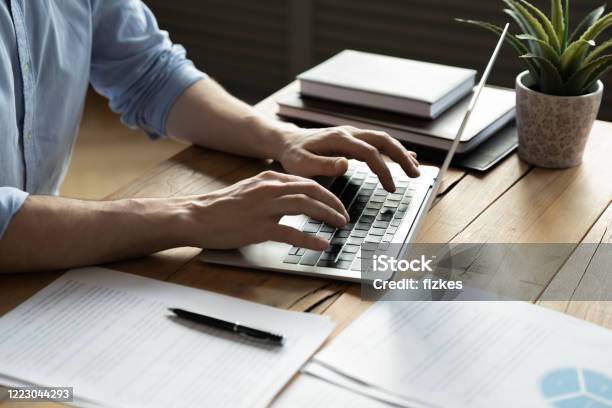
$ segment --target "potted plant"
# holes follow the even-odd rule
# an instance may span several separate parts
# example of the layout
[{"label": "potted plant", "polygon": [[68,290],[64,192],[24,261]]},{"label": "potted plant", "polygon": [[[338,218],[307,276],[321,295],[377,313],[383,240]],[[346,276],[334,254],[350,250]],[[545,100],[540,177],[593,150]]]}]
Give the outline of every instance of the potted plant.
[{"label": "potted plant", "polygon": [[[519,139],[519,157],[537,166],[553,168],[565,168],[581,164],[586,143],[600,106],[603,90],[603,85],[600,78],[612,68],[612,54],[606,52],[612,49],[612,40],[595,42],[602,32],[612,25],[612,13],[604,14],[605,6],[599,7],[586,16],[573,31],[568,30],[569,0],[563,6],[560,0],[551,0],[551,18],[528,2],[523,0],[503,0],[507,7],[503,11],[515,21],[522,33],[517,35],[508,33],[506,40],[519,54],[527,69],[516,78],[517,120]],[[457,19],[458,21],[475,25],[500,35],[503,29],[487,22]]]}]

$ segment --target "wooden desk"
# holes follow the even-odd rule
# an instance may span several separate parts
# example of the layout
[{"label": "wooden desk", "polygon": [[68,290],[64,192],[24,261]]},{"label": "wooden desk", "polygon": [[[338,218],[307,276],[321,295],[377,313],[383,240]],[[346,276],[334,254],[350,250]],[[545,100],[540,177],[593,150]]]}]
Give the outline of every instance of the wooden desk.
[{"label": "wooden desk", "polygon": [[[456,242],[578,243],[583,242],[612,243],[612,123],[597,121],[589,141],[583,165],[568,170],[549,170],[534,168],[520,161],[515,153],[486,174],[474,173],[453,169],[446,175],[443,191],[430,212],[419,234],[418,241],[435,243]],[[360,315],[370,305],[360,299],[358,285],[321,279],[203,264],[196,259],[199,248],[177,248],[139,259],[107,265],[109,268],[213,291],[278,307],[329,315],[337,324],[334,336]],[[267,168],[268,162],[241,158],[195,147],[190,147],[143,175],[139,179],[114,194],[109,198],[146,197],[166,197],[209,192],[254,175]],[[60,272],[35,274],[0,276],[0,315],[10,310],[58,277]],[[540,294],[553,284],[568,293],[569,300],[577,285],[589,287],[588,259],[578,260],[573,271],[550,272],[529,283],[535,286],[532,302],[539,302]],[[546,306],[612,329],[612,302],[546,301]],[[275,115],[277,93],[258,104],[258,109],[270,115]],[[598,287],[601,293],[612,292],[612,280],[608,279],[608,287]],[[520,281],[520,276],[507,277],[497,276],[493,278]],[[582,279],[571,279],[577,273]],[[564,260],[559,261],[560,270]],[[0,407],[10,406],[5,402]]]}]

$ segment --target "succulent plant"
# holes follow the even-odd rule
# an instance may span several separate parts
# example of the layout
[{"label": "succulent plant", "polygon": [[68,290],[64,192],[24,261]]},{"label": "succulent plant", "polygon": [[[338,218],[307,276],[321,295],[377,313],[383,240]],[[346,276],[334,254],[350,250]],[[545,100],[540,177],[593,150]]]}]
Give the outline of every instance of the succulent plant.
[{"label": "succulent plant", "polygon": [[[570,34],[569,29],[569,0],[565,0],[565,6],[562,5],[562,0],[551,0],[551,14],[550,18],[536,7],[524,0],[503,0],[507,7],[503,11],[515,21],[522,33],[517,35],[508,33],[506,40],[519,54],[529,71],[534,82],[533,86],[534,90],[553,95],[570,96],[582,95],[593,91],[596,82],[612,68],[612,54],[605,54],[608,49],[612,50],[612,38],[596,44],[594,40],[612,24],[612,12],[605,14],[605,6],[599,7],[588,14]],[[502,31],[500,27],[486,22],[470,20],[456,19],[461,22],[476,25],[500,35]]]}]

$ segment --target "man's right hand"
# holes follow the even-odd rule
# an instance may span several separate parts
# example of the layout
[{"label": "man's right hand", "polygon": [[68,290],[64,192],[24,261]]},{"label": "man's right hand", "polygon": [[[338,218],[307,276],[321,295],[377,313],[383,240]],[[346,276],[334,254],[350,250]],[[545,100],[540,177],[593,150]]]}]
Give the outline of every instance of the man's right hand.
[{"label": "man's right hand", "polygon": [[85,201],[46,196],[29,196],[13,218],[0,242],[0,273],[52,270],[103,263],[140,256],[175,247],[188,246],[212,249],[229,249],[269,240],[284,242],[300,247],[318,250],[325,250],[330,244],[325,240],[278,223],[282,216],[304,214],[336,227],[347,224],[348,215],[341,202],[326,189],[310,179],[267,171],[223,189],[205,195],[170,198],[139,198],[110,201]]},{"label": "man's right hand", "polygon": [[304,214],[338,228],[344,226],[349,220],[348,214],[339,199],[326,189],[314,181],[306,178],[269,171],[265,171],[251,178],[242,181],[223,189],[201,196],[189,197],[183,213],[180,232],[188,245],[210,249],[229,249],[270,240],[287,243],[299,247],[317,250],[325,250],[329,244],[327,240],[278,223],[282,216]]}]

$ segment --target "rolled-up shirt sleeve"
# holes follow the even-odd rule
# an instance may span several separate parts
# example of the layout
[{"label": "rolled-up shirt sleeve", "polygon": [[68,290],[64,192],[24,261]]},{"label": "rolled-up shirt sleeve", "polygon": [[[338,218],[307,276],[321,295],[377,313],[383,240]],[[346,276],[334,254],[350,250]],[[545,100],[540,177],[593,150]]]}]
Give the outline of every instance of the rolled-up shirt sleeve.
[{"label": "rolled-up shirt sleeve", "polygon": [[191,61],[187,59],[185,49],[181,46],[171,42],[166,32],[159,29],[154,15],[141,0],[92,0],[93,22],[93,38],[91,72],[91,82],[94,88],[109,99],[111,110],[121,114],[122,122],[131,127],[140,127],[154,138],[164,135],[167,115],[178,96],[188,87],[197,81],[208,77],[204,73],[196,69]]},{"label": "rolled-up shirt sleeve", "polygon": [[19,210],[28,196],[28,193],[12,187],[0,187],[0,240],[2,239],[14,214]]}]

